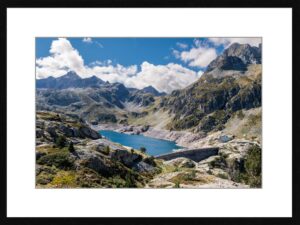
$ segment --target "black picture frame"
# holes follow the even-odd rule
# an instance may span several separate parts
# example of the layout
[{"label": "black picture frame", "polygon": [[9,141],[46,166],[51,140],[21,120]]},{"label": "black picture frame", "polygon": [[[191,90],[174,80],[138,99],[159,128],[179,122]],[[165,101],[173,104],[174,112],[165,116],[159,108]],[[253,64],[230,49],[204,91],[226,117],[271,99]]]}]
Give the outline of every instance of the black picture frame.
[{"label": "black picture frame", "polygon": [[[54,224],[74,225],[85,224],[114,224],[147,225],[160,224],[165,225],[172,224],[187,224],[191,225],[202,224],[240,224],[247,224],[251,225],[266,224],[271,224],[275,225],[284,224],[300,224],[300,200],[299,196],[300,190],[299,180],[300,172],[300,168],[297,164],[300,154],[297,148],[296,143],[297,138],[300,134],[300,122],[298,118],[300,111],[297,105],[297,95],[299,97],[300,77],[295,74],[297,70],[297,63],[299,63],[299,43],[300,39],[299,34],[300,27],[298,21],[300,21],[299,14],[300,4],[295,0],[275,0],[271,1],[261,0],[248,0],[244,1],[238,0],[204,0],[200,1],[192,0],[165,0],[167,1],[157,0],[142,1],[134,0],[104,0],[100,1],[92,0],[75,0],[71,1],[61,0],[46,0],[42,1],[34,0],[25,1],[11,0],[1,0],[0,8],[0,26],[1,30],[0,34],[1,40],[0,46],[1,52],[1,78],[0,87],[1,93],[0,97],[1,103],[0,140],[1,146],[0,154],[1,179],[0,183],[1,201],[1,211],[0,224],[11,224],[15,225],[30,224],[30,225],[41,224],[47,225]],[[7,18],[6,12],[7,8],[24,8],[46,7],[81,7],[79,8],[91,7],[167,7],[165,8],[191,7],[212,8],[210,7],[227,8],[292,8],[293,29],[293,51],[292,55],[293,59],[293,78],[292,91],[293,97],[292,101],[293,107],[292,112],[293,126],[292,130],[293,134],[292,151],[293,161],[292,188],[293,186],[292,197],[292,218],[205,218],[201,217],[185,218],[102,218],[15,218],[7,217],[7,163],[6,159],[7,155],[7,95],[7,62],[6,58],[7,54],[6,44],[7,38]]]}]

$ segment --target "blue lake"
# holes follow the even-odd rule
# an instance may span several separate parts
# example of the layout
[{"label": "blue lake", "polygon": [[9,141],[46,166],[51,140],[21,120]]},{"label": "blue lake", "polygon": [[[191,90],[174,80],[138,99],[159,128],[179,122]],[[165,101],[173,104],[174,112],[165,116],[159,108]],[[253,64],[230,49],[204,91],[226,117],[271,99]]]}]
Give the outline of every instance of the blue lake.
[{"label": "blue lake", "polygon": [[140,147],[145,147],[147,151],[147,154],[155,156],[156,155],[158,155],[170,152],[174,149],[179,149],[183,147],[176,145],[176,143],[172,141],[170,141],[159,139],[148,137],[141,135],[131,135],[108,130],[102,130],[101,129],[100,134],[107,138],[107,139],[125,146],[131,147],[135,149],[140,149]]}]

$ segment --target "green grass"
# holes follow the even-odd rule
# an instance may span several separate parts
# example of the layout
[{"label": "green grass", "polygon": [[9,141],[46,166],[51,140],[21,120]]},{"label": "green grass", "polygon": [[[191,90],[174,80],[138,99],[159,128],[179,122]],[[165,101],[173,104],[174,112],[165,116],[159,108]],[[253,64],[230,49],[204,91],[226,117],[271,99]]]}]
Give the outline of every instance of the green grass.
[{"label": "green grass", "polygon": [[50,185],[52,185],[56,187],[65,188],[71,188],[78,187],[78,185],[76,179],[76,172],[74,171],[59,171],[53,179]]},{"label": "green grass", "polygon": [[67,153],[69,152],[67,147],[61,148],[56,147],[53,143],[53,145],[48,145],[40,146],[36,147],[36,151],[43,153],[49,154],[56,153]]}]

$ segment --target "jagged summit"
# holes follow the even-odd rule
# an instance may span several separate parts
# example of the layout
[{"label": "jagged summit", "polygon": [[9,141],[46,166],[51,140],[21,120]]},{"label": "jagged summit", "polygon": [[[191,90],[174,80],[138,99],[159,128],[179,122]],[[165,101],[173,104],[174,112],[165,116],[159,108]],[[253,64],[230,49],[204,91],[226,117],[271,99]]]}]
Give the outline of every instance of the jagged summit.
[{"label": "jagged summit", "polygon": [[146,88],[141,89],[142,92],[147,93],[153,94],[155,96],[161,96],[167,94],[163,92],[162,93],[156,90],[154,87],[150,85],[151,86],[144,87]]},{"label": "jagged summit", "polygon": [[224,51],[224,55],[237,57],[241,59],[245,64],[261,64],[261,48],[249,45],[250,44],[243,44],[233,43],[229,48]]},{"label": "jagged summit", "polygon": [[232,70],[235,71],[240,71],[244,72],[247,68],[248,65],[253,64],[261,64],[261,46],[260,48],[252,46],[248,44],[244,44],[234,43],[232,45],[228,47],[225,51],[209,64],[207,68],[206,73],[208,73],[215,70],[216,72]]},{"label": "jagged summit", "polygon": [[66,72],[68,73],[62,76],[57,78],[58,79],[73,79],[74,80],[81,79],[81,77],[74,71],[68,71],[70,72]]}]

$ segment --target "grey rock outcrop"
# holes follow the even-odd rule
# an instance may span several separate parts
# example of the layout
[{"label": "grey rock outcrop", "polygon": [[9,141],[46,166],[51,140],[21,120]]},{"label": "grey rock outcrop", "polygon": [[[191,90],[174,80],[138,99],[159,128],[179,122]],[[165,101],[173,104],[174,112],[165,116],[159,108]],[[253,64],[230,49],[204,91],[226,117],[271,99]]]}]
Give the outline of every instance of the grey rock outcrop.
[{"label": "grey rock outcrop", "polygon": [[225,143],[234,139],[234,136],[232,135],[221,135],[219,138],[219,142],[224,143]]},{"label": "grey rock outcrop", "polygon": [[110,157],[114,160],[120,161],[125,165],[129,167],[131,167],[138,162],[142,160],[142,159],[141,155],[135,153],[131,153],[126,150],[123,150],[117,149],[111,152]]},{"label": "grey rock outcrop", "polygon": [[174,160],[165,161],[164,163],[168,165],[172,165],[177,167],[180,168],[193,168],[197,165],[196,164],[193,160],[187,158],[179,157],[181,158],[172,159]]},{"label": "grey rock outcrop", "polygon": [[133,167],[134,170],[141,172],[152,172],[156,170],[154,166],[148,164],[143,161],[136,163]]},{"label": "grey rock outcrop", "polygon": [[79,132],[82,137],[86,137],[92,139],[97,139],[101,138],[101,136],[97,131],[93,130],[92,129],[88,127],[83,126],[79,128]]},{"label": "grey rock outcrop", "polygon": [[78,154],[79,160],[77,163],[78,165],[78,162],[80,166],[84,166],[94,170],[100,174],[106,176],[112,173],[113,171],[113,167],[111,163],[102,155],[96,152],[91,150],[86,149],[84,150],[80,150],[76,151],[77,156]]}]

